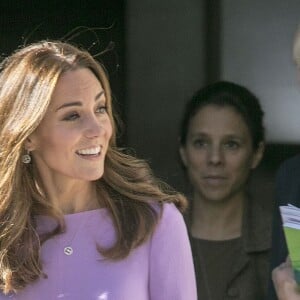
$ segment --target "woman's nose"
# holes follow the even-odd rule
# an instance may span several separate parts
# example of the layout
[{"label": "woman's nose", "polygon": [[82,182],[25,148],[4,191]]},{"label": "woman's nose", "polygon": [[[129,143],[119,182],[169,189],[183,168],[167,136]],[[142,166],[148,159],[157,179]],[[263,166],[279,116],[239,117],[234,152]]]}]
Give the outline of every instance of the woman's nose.
[{"label": "woman's nose", "polygon": [[209,157],[208,159],[210,164],[218,165],[222,163],[223,161],[223,155],[221,147],[220,147],[217,145],[213,146],[211,146],[209,153]]},{"label": "woman's nose", "polygon": [[102,124],[101,126],[101,121],[96,118],[91,117],[86,120],[85,129],[85,134],[88,138],[92,138],[100,136],[103,131]]}]

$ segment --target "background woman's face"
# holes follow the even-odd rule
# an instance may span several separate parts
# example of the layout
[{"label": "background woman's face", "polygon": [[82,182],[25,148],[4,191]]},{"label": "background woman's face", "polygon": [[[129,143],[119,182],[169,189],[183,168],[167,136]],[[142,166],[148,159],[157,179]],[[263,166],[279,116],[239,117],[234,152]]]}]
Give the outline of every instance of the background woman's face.
[{"label": "background woman's face", "polygon": [[214,201],[225,201],[234,197],[243,197],[245,186],[250,170],[256,167],[260,160],[262,154],[262,150],[254,151],[252,144],[251,136],[247,126],[241,115],[232,108],[227,106],[221,107],[214,105],[209,105],[201,108],[191,120],[189,125],[187,137],[186,145],[180,149],[182,160],[187,170],[188,176],[196,193],[203,199]]},{"label": "background woman's face", "polygon": [[90,70],[82,68],[74,71],[68,71],[59,78],[57,85],[52,96],[50,105],[44,118],[37,129],[29,138],[27,142],[27,149],[31,150],[34,160],[43,179],[52,178],[61,178],[63,177],[90,181],[98,179],[103,175],[105,158],[112,132],[112,125],[106,109],[106,100],[104,92],[100,82]]}]

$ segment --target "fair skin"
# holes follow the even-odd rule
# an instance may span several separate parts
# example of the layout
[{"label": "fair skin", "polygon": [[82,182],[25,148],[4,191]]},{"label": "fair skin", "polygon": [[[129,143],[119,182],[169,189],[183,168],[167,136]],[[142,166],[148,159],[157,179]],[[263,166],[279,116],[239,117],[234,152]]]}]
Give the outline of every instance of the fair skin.
[{"label": "fair skin", "polygon": [[243,201],[245,197],[245,187],[250,171],[256,167],[261,159],[263,152],[263,143],[259,146],[258,150],[254,151],[252,144],[251,136],[248,128],[242,117],[231,107],[221,107],[213,105],[207,105],[199,110],[190,122],[187,138],[186,145],[180,148],[180,154],[194,191],[191,233],[194,237],[210,240],[224,240],[239,237],[241,233],[241,228],[243,205]]},{"label": "fair skin", "polygon": [[72,213],[98,208],[99,204],[94,181],[102,177],[104,170],[105,157],[112,133],[112,125],[106,109],[106,99],[102,85],[93,73],[89,69],[83,68],[66,72],[60,77],[56,86],[49,106],[45,116],[38,127],[28,138],[25,144],[26,149],[30,151],[37,168],[48,199],[65,214]]},{"label": "fair skin", "polygon": [[294,278],[293,272],[290,261],[288,258],[287,261],[283,263],[276,268],[272,271],[272,278],[277,295],[278,299],[281,300],[300,300],[300,297],[299,288]]}]

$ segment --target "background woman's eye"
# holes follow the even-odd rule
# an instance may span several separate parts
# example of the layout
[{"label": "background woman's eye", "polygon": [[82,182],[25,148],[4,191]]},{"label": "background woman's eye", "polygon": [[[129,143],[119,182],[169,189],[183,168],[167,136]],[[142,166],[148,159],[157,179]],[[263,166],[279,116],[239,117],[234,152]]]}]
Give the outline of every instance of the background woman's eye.
[{"label": "background woman's eye", "polygon": [[230,148],[231,149],[235,149],[239,148],[240,144],[238,142],[234,141],[229,141],[226,143],[226,147]]},{"label": "background woman's eye", "polygon": [[63,120],[68,121],[73,121],[77,119],[78,117],[79,119],[79,114],[77,113],[72,113],[68,114],[66,117],[65,116]]},{"label": "background woman's eye", "polygon": [[208,143],[206,140],[202,139],[197,139],[193,141],[193,145],[198,148],[205,147]]}]

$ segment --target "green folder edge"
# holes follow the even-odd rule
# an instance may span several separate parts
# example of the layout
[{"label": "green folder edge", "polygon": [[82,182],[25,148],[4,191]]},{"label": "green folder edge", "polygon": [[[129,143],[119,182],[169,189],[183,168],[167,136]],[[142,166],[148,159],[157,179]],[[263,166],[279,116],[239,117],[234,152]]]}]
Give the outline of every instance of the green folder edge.
[{"label": "green folder edge", "polygon": [[283,226],[286,240],[289,253],[289,255],[296,280],[299,285],[300,283],[300,229],[292,228],[288,226],[285,225]]}]

